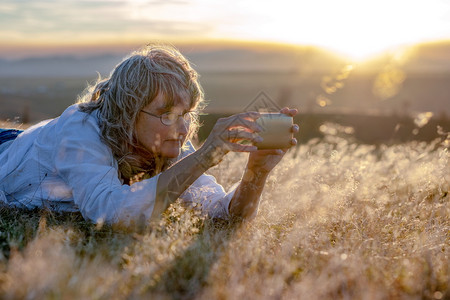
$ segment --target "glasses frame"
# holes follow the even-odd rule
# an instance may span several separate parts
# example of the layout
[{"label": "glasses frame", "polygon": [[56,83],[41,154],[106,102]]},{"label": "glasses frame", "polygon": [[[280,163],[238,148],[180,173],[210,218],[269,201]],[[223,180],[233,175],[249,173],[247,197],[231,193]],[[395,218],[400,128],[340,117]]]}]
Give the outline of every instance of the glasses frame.
[{"label": "glasses frame", "polygon": [[[195,112],[189,111],[183,114],[178,114],[178,115],[172,112],[167,112],[160,115],[158,115],[142,110],[140,111],[143,112],[151,116],[159,118],[162,124],[166,126],[170,126],[176,123],[180,118],[181,117],[186,122],[190,121],[190,115]],[[162,120],[170,120],[170,118],[165,118],[163,117],[167,116],[170,115],[174,115],[178,117],[172,122],[166,123]],[[189,116],[189,120],[185,119],[185,116]]]}]

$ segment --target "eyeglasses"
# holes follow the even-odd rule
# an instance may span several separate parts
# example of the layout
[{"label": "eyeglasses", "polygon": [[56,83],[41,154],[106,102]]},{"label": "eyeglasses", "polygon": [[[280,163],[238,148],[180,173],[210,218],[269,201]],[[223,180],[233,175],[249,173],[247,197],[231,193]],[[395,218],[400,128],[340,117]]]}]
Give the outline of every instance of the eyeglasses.
[{"label": "eyeglasses", "polygon": [[151,116],[155,117],[160,118],[161,123],[167,126],[170,126],[174,124],[178,121],[181,116],[185,122],[187,122],[191,121],[192,116],[193,112],[187,112],[183,114],[178,114],[170,112],[167,112],[161,115],[159,115],[153,114],[144,110],[140,111],[143,112]]}]

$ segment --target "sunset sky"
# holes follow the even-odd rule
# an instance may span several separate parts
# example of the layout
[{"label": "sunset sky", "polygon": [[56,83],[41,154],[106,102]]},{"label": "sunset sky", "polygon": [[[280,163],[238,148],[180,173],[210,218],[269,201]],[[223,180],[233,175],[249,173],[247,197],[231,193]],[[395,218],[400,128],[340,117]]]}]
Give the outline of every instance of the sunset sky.
[{"label": "sunset sky", "polygon": [[450,0],[379,0],[375,1],[349,0],[299,0],[295,1],[281,0],[274,1],[246,0],[217,1],[213,0],[92,0],[1,0],[0,5],[0,57],[15,57],[80,48],[93,50],[112,45],[129,45],[144,44],[154,40],[177,42],[232,40],[266,41],[304,45],[313,45],[323,47],[354,58],[363,58],[394,46],[434,40],[450,40]]}]

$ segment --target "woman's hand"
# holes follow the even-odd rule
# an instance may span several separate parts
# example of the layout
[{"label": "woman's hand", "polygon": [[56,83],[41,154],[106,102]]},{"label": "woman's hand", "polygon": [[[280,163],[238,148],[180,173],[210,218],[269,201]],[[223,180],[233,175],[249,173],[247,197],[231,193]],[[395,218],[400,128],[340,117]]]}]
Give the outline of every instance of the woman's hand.
[{"label": "woman's hand", "polygon": [[[210,167],[220,162],[225,154],[231,151],[238,152],[253,152],[257,151],[257,147],[252,143],[261,142],[262,138],[256,133],[261,131],[262,129],[255,121],[261,115],[257,112],[247,112],[245,113],[239,113],[226,118],[220,118],[216,123],[208,137],[199,150],[202,154],[202,158],[207,167]],[[249,144],[239,144],[238,142],[244,140],[251,142]]]},{"label": "woman's hand", "polygon": [[[259,150],[251,152],[249,158],[248,164],[247,166],[248,170],[255,174],[266,174],[270,172],[281,160],[289,148],[284,149],[277,149]],[[298,113],[298,109],[290,109],[286,107],[282,109],[279,112],[293,117]],[[297,133],[299,130],[299,126],[295,123],[290,130],[294,133]],[[297,144],[297,141],[294,137],[291,141],[291,145],[293,146]]]}]

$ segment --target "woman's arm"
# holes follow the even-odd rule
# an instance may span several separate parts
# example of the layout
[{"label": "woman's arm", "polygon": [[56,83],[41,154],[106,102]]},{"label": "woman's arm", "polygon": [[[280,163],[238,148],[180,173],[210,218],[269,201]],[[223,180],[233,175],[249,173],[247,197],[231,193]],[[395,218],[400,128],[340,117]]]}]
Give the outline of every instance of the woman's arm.
[{"label": "woman's arm", "polygon": [[158,179],[155,205],[151,217],[152,219],[157,218],[167,209],[170,204],[176,201],[183,192],[207,170],[212,163],[208,161],[207,155],[200,149],[199,149],[176,163],[168,169],[160,174]]},{"label": "woman's arm", "polygon": [[263,190],[269,172],[258,172],[256,173],[252,171],[247,167],[239,185],[235,192],[233,197],[230,203],[229,211],[232,216],[244,218],[250,218],[256,214],[259,204],[259,199]]},{"label": "woman's arm", "polygon": [[[259,199],[262,192],[269,173],[281,160],[287,151],[289,149],[276,149],[274,150],[260,150],[250,153],[249,160],[245,171],[241,181],[230,203],[229,211],[231,215],[243,218],[251,218],[256,214],[259,204]],[[283,108],[280,112],[294,117],[298,112],[297,109],[293,109]],[[299,129],[295,123],[292,128],[292,132],[297,133]],[[294,145],[298,142],[294,138],[291,143]]]}]

